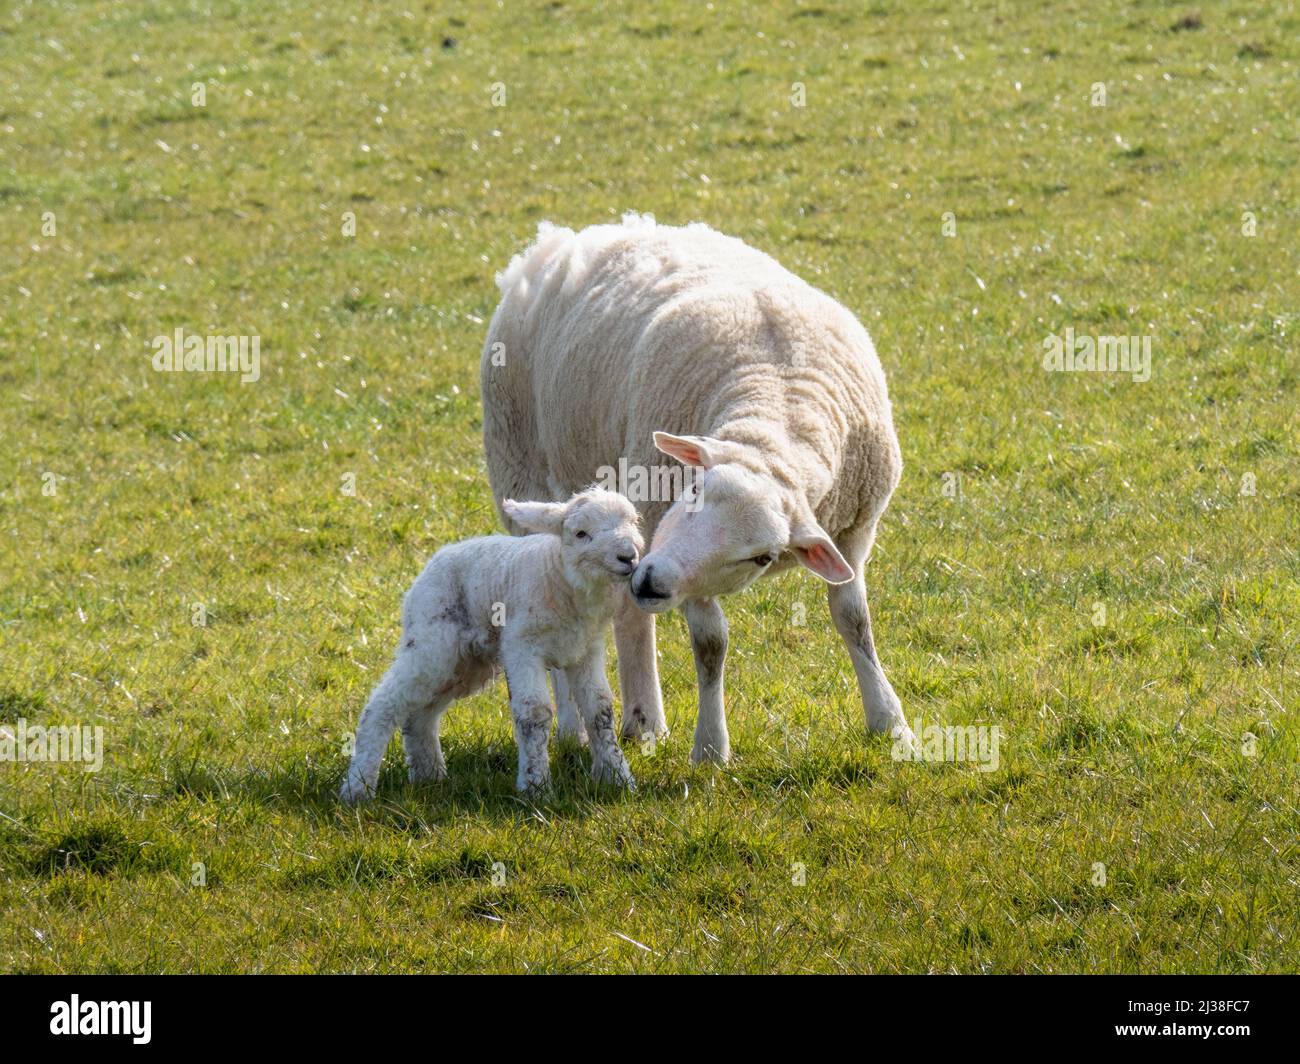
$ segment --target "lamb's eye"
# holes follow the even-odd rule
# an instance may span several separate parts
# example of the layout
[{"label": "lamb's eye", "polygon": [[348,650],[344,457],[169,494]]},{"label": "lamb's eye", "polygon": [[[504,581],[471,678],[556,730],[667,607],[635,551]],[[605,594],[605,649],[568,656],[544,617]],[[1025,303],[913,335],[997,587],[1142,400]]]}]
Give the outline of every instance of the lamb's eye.
[{"label": "lamb's eye", "polygon": [[586,540],[590,538],[589,534],[583,530],[579,530],[575,532],[575,538],[579,540]]},{"label": "lamb's eye", "polygon": [[750,559],[754,564],[760,567],[764,567],[772,563],[774,556],[769,553],[764,553]]}]

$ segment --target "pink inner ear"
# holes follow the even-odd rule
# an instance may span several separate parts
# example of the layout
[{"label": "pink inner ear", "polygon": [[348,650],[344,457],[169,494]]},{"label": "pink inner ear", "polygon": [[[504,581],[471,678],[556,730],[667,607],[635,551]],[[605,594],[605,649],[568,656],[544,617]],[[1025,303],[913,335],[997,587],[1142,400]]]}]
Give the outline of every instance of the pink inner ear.
[{"label": "pink inner ear", "polygon": [[693,466],[703,466],[702,454],[697,446],[681,440],[673,440],[661,445],[661,449],[685,464]]},{"label": "pink inner ear", "polygon": [[815,543],[801,552],[806,565],[815,573],[832,582],[843,582],[853,577],[852,569],[821,543]]}]

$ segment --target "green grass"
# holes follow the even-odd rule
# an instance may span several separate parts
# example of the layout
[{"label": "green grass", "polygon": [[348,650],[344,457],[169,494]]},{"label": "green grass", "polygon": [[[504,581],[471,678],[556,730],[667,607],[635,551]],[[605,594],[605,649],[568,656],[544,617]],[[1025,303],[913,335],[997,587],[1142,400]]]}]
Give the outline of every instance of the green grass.
[{"label": "green grass", "polygon": [[[0,968],[21,971],[647,971],[1272,972],[1297,970],[1300,533],[1299,298],[1300,16],[1243,2],[1164,3],[659,5],[613,17],[575,0],[538,5],[178,2],[10,4],[0,22],[0,721],[103,726],[105,767],[0,763]],[[867,571],[880,653],[910,718],[1003,727],[1002,765],[900,764],[864,735],[859,698],[814,577],[792,573],[732,600],[728,700],[735,760],[727,770],[688,769],[695,677],[680,617],[661,624],[662,675],[672,736],[651,755],[628,750],[642,789],[631,797],[592,788],[579,753],[557,751],[555,797],[534,807],[512,794],[513,743],[500,686],[451,711],[445,729],[449,782],[408,788],[392,748],[377,804],[352,812],[333,801],[347,736],[396,639],[399,597],[433,549],[495,525],[481,454],[477,362],[498,270],[545,219],[581,226],[636,208],[673,223],[700,219],[760,246],[855,310],[873,334],[889,376],[907,468]],[[151,371],[149,340],[176,329],[261,335],[262,380]],[[1042,339],[1065,330],[1153,336],[1152,379],[1044,372]]]}]

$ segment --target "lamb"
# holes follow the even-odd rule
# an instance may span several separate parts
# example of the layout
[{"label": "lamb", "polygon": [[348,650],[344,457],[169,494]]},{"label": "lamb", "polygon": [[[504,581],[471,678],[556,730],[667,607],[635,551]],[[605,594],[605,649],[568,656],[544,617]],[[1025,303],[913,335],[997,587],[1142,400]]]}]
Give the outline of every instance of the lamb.
[{"label": "lamb", "polygon": [[[577,232],[543,223],[533,246],[514,258],[497,279],[502,295],[488,330],[481,365],[486,460],[495,499],[517,494],[556,499],[608,469],[651,471],[640,483],[672,482],[659,474],[663,454],[689,466],[696,482],[678,498],[634,498],[651,542],[614,621],[623,704],[622,735],[667,734],[656,664],[654,614],[680,607],[688,623],[699,685],[699,710],[691,761],[725,762],[731,753],[722,697],[728,626],[717,599],[797,563],[826,581],[830,612],[855,669],[868,729],[914,741],[875,651],[862,570],[902,466],[884,374],[868,334],[848,310],[747,244],[697,223],[675,228],[630,214],[618,225],[596,225]],[[560,730],[579,731],[576,710],[560,701]]]},{"label": "lamb", "polygon": [[593,486],[562,503],[502,501],[502,509],[515,527],[538,534],[519,537],[496,535],[463,541],[438,550],[405,596],[402,612],[403,633],[394,663],[372,693],[359,722],[354,754],[339,796],[350,803],[374,794],[383,754],[394,731],[400,727],[411,781],[445,779],[446,769],[439,736],[441,718],[451,702],[482,689],[499,668],[505,672],[519,758],[516,785],[519,791],[543,791],[549,784],[548,741],[553,712],[546,682],[548,669],[559,670],[584,722],[596,779],[631,788],[635,782],[614,734],[613,696],[605,677],[604,637],[643,548],[635,507],[621,495]]}]

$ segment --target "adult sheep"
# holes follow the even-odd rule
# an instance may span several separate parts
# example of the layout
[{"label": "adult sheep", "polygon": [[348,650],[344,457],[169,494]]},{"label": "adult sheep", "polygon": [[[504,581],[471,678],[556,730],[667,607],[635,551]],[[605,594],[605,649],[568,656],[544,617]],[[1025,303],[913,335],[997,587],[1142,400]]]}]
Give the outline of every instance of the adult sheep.
[{"label": "adult sheep", "polygon": [[[827,582],[830,611],[858,676],[868,729],[911,739],[901,708],[876,656],[862,570],[902,465],[882,368],[867,333],[849,311],[754,248],[700,224],[672,227],[630,214],[619,224],[593,226],[578,232],[541,223],[536,241],[496,278],[503,296],[489,326],[481,367],[486,460],[498,511],[504,498],[561,500],[592,482],[602,467],[655,470],[661,452],[694,469],[693,486],[678,500],[634,498],[651,545],[630,581],[632,593],[614,622],[625,737],[667,733],[656,665],[654,614],[680,606],[689,626],[699,686],[699,709],[691,761],[727,761],[730,751],[722,696],[728,625],[717,598],[743,589],[759,577],[801,563]],[[561,678],[554,677],[560,733],[582,730]]]}]

